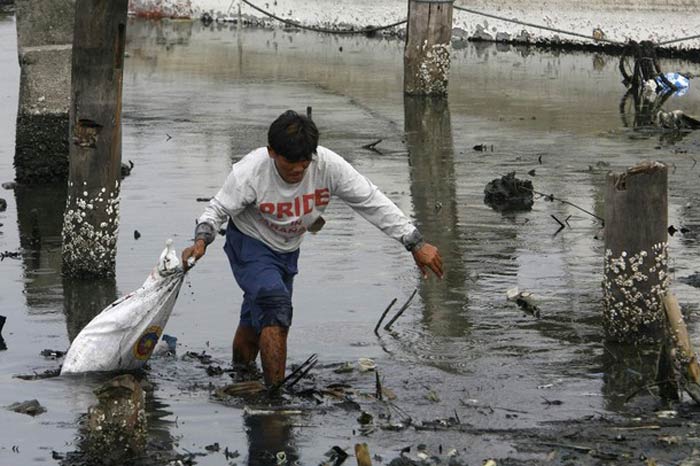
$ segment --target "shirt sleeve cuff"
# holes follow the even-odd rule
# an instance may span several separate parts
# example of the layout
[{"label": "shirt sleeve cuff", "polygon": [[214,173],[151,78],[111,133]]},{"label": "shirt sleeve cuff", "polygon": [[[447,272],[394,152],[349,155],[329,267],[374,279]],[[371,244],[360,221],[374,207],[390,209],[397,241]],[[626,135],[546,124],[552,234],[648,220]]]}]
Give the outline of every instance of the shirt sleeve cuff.
[{"label": "shirt sleeve cuff", "polygon": [[210,224],[206,222],[202,222],[197,225],[195,231],[195,241],[200,239],[204,240],[207,245],[211,244],[215,238],[215,231],[214,227]]},{"label": "shirt sleeve cuff", "polygon": [[411,252],[415,252],[421,248],[425,243],[422,235],[416,227],[411,233],[407,234],[402,237],[402,243],[407,250]]}]

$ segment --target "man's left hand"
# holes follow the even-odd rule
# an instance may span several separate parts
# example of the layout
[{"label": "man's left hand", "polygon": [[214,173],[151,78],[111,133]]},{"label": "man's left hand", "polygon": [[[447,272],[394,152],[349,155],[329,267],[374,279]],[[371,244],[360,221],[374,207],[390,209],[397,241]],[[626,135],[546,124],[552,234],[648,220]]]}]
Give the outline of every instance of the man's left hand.
[{"label": "man's left hand", "polygon": [[428,273],[427,270],[429,269],[433,271],[435,275],[442,279],[444,274],[442,258],[437,248],[429,243],[424,243],[422,247],[412,253],[415,261],[422,273],[424,278],[427,278]]}]

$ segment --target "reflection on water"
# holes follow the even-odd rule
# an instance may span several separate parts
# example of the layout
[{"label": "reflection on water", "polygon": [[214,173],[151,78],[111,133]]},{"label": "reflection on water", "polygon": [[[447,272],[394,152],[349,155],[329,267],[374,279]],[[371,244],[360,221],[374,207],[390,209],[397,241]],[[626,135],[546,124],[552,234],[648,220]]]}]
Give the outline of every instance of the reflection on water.
[{"label": "reflection on water", "polygon": [[117,299],[117,293],[116,282],[114,278],[86,280],[75,279],[66,277],[63,281],[63,309],[65,314],[69,340],[72,341],[85,326],[102,310]]},{"label": "reflection on water", "polygon": [[420,281],[420,292],[424,305],[424,317],[427,329],[435,336],[454,337],[462,336],[469,330],[470,324],[465,315],[468,300],[465,268],[458,224],[455,187],[454,151],[448,99],[413,96],[405,96],[404,104],[406,143],[411,167],[411,193],[417,226],[427,241],[438,247],[443,258],[446,275],[443,280],[438,280],[429,272],[429,279]]},{"label": "reflection on water", "polygon": [[47,186],[16,186],[15,193],[17,208],[17,220],[24,267],[24,283],[27,305],[31,313],[40,313],[54,310],[62,305],[63,299],[61,287],[61,234],[66,195],[66,185],[49,185]]},{"label": "reflection on water", "polygon": [[[299,456],[295,446],[291,419],[281,414],[255,414],[245,416],[245,426],[249,445],[248,466],[264,466],[272,464],[298,464]],[[286,461],[278,461],[283,454]]]},{"label": "reflection on water", "polygon": [[109,279],[88,281],[63,277],[61,273],[62,260],[61,253],[61,235],[66,193],[65,184],[43,186],[18,186],[15,191],[20,242],[23,253],[25,295],[29,311],[33,313],[54,312],[61,308],[65,314],[69,340],[72,340],[87,323],[105,307],[116,299],[117,295],[115,279]]},{"label": "reflection on water", "polygon": [[[202,208],[194,199],[214,193],[235,159],[263,140],[268,123],[284,109],[311,106],[329,147],[337,148],[413,216],[427,239],[441,249],[447,274],[444,280],[419,280],[403,252],[386,246],[376,232],[339,206],[323,233],[311,239],[303,277],[312,286],[300,291],[298,333],[314,336],[293,349],[298,354],[326,344],[337,355],[374,356],[387,382],[419,419],[463,408],[458,397],[529,412],[517,418],[474,413],[474,427],[529,428],[550,420],[571,420],[608,409],[627,416],[648,393],[623,403],[629,392],[653,380],[654,362],[644,356],[603,347],[600,325],[603,245],[598,222],[570,206],[537,199],[532,211],[503,215],[482,204],[485,184],[511,171],[532,181],[538,191],[555,194],[602,216],[606,171],[623,169],[645,158],[665,161],[678,167],[670,176],[670,222],[691,229],[670,239],[676,274],[685,277],[697,270],[700,195],[697,188],[700,139],[694,134],[658,145],[659,130],[646,131],[656,107],[699,114],[698,91],[651,105],[623,94],[615,59],[598,55],[551,53],[504,45],[472,44],[453,52],[449,101],[403,97],[401,90],[402,42],[201,24],[197,22],[152,22],[131,19],[124,83],[124,160],[134,159],[135,169],[123,188],[117,283],[128,291],[140,285],[167,237],[189,242],[193,220]],[[35,344],[53,344],[42,331],[74,337],[81,327],[117,295],[115,282],[72,282],[60,276],[60,228],[66,190],[20,189],[15,193],[23,262],[12,282],[25,291],[13,322],[24,322]],[[214,412],[205,390],[212,379],[198,366],[184,376],[161,360],[161,372],[152,376],[168,394],[169,409],[185,423],[163,426],[163,444],[182,436],[181,446],[206,445],[212,425],[221,426],[217,440],[241,451],[249,444],[249,464],[267,464],[281,450],[295,460],[315,447],[318,459],[331,446],[323,434],[306,443],[305,431],[293,432],[290,421],[274,416],[253,416],[230,425],[202,414]],[[209,254],[205,265],[191,275],[192,288],[181,295],[167,331],[191,348],[227,360],[236,291],[220,279],[229,269],[222,254]],[[417,287],[421,295],[393,327],[388,357],[370,335],[374,318],[368,314],[401,292]],[[505,299],[507,289],[517,286],[536,295],[543,318],[536,320]],[[343,438],[357,425],[353,416],[345,416],[328,432]],[[697,289],[674,285],[685,307],[698,301]],[[382,156],[360,149],[363,144],[382,137]],[[440,392],[440,404],[428,404],[422,391],[428,385]],[[36,347],[32,346],[17,364],[36,364]],[[200,386],[182,395],[181,385],[193,377]],[[222,457],[197,457],[200,464],[218,464]],[[25,388],[12,382],[1,386],[14,394]],[[17,248],[5,229],[3,249]],[[540,409],[543,397],[563,404]],[[555,236],[558,226],[552,215],[570,225]],[[480,153],[471,149],[481,143],[494,149]],[[136,229],[144,234],[137,243],[129,233]],[[670,63],[668,69],[683,69],[683,63]],[[697,335],[696,322],[690,322],[691,335]],[[402,380],[416,383],[404,390]],[[242,415],[238,409],[221,417]],[[43,318],[53,312],[59,319]]]}]

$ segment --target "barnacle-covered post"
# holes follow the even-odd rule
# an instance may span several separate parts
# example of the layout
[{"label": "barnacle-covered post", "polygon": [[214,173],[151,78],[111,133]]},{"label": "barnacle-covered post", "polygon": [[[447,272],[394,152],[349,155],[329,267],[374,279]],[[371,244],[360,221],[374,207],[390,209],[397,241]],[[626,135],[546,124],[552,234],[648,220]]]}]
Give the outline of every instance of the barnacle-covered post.
[{"label": "barnacle-covered post", "polygon": [[453,18],[453,0],[408,0],[408,20],[404,56],[404,93],[410,95],[447,95]]},{"label": "barnacle-covered post", "polygon": [[114,272],[118,223],[121,153],[121,99],[128,0],[77,0],[72,59],[72,83],[70,115],[68,196],[64,215],[63,236],[63,271],[70,276],[113,276]]},{"label": "barnacle-covered post", "polygon": [[664,314],[659,295],[668,289],[668,202],[667,198],[668,174],[666,165],[658,162],[644,162],[620,174],[610,173],[607,178],[607,185],[605,205],[605,251],[603,288],[604,292],[604,327],[608,340],[626,343],[647,343],[659,341],[663,335]]}]

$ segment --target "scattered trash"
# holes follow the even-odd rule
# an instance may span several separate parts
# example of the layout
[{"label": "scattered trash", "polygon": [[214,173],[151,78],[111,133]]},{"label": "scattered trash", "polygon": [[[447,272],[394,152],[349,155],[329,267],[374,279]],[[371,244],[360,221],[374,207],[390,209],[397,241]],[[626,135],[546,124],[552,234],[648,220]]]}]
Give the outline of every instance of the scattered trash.
[{"label": "scattered trash", "polygon": [[485,194],[484,203],[489,206],[494,210],[503,212],[510,211],[529,211],[534,203],[533,186],[531,180],[520,180],[515,177],[515,172],[511,172],[505,176],[493,180],[486,185],[484,192]]},{"label": "scattered trash", "polygon": [[57,377],[60,375],[60,368],[56,369],[48,369],[41,373],[25,374],[16,375],[13,377],[18,379],[30,381],[31,380],[39,380]]},{"label": "scattered trash", "polygon": [[690,232],[691,231],[687,228],[681,226],[680,229],[676,228],[676,227],[672,225],[668,227],[668,231],[669,235],[674,236],[676,232],[680,232],[681,234],[685,234]]},{"label": "scattered trash", "polygon": [[121,163],[121,167],[120,171],[121,177],[122,179],[130,175],[134,165],[133,161],[129,160],[128,164],[124,163]]},{"label": "scattered trash", "polygon": [[172,247],[172,240],[168,240],[157,265],[139,289],[117,300],[106,308],[84,327],[72,343],[66,355],[61,374],[97,371],[106,371],[136,369],[142,367],[151,355],[170,316],[184,278],[184,274],[177,254]]},{"label": "scattered trash", "polygon": [[370,143],[362,146],[363,149],[366,149],[377,153],[381,155],[383,155],[383,154],[380,150],[375,147],[384,140],[380,139]]},{"label": "scattered trash", "polygon": [[215,395],[221,399],[225,399],[228,397],[248,397],[258,395],[267,390],[262,382],[258,381],[245,381],[228,385],[224,387],[215,390]]},{"label": "scattered trash", "polygon": [[[693,287],[700,288],[700,272],[695,272],[695,273],[690,275],[690,276],[679,278],[679,281]],[[0,331],[2,327],[0,324]]]},{"label": "scattered trash", "polygon": [[342,465],[349,456],[347,452],[338,446],[334,446],[327,452],[326,452],[324,456],[328,457],[331,462],[332,466],[338,466]]},{"label": "scattered trash", "polygon": [[65,351],[61,351],[48,349],[45,349],[41,351],[40,355],[46,358],[54,360],[57,359],[61,358],[65,355]]},{"label": "scattered trash", "polygon": [[7,190],[11,190],[15,189],[17,185],[16,182],[12,181],[13,182],[5,182],[1,184],[2,188]]},{"label": "scattered trash", "polygon": [[279,466],[287,464],[287,457],[285,451],[281,451],[276,453],[275,458],[276,456],[277,465]]},{"label": "scattered trash", "polygon": [[372,359],[368,358],[359,358],[358,361],[358,365],[360,372],[365,372],[372,371],[376,369],[376,364]]},{"label": "scattered trash", "polygon": [[152,356],[173,356],[176,354],[176,350],[177,338],[167,335],[163,335],[155,347],[152,353]]},{"label": "scattered trash", "polygon": [[21,252],[17,251],[3,251],[5,252],[0,252],[0,261],[2,261],[6,258],[16,259],[20,259],[21,257]]},{"label": "scattered trash", "polygon": [[14,403],[8,406],[7,409],[14,412],[29,415],[33,417],[46,412],[46,409],[35,399],[27,401]]},{"label": "scattered trash", "polygon": [[519,290],[517,286],[508,290],[506,294],[508,301],[514,302],[525,312],[537,318],[540,318],[540,311],[536,304],[533,294],[529,292]]},{"label": "scattered trash", "polygon": [[220,450],[220,448],[219,443],[213,443],[215,444],[208,445],[204,447],[206,451],[215,452],[221,451]]},{"label": "scattered trash", "polygon": [[339,374],[350,373],[354,371],[354,367],[350,362],[346,362],[339,367],[333,370],[334,373]]},{"label": "scattered trash", "polygon": [[362,411],[360,415],[357,419],[358,423],[362,425],[367,425],[372,423],[374,418],[371,414],[365,411]]},{"label": "scattered trash", "polygon": [[1,315],[0,316],[0,351],[8,350],[3,337],[1,333],[3,328],[6,321],[6,317]]},{"label": "scattered trash", "polygon": [[183,359],[197,359],[201,363],[205,365],[211,364],[212,360],[212,356],[206,353],[206,351],[202,351],[201,353],[197,353],[192,351],[187,351],[183,357]]},{"label": "scattered trash", "polygon": [[674,410],[661,410],[663,411],[658,411],[656,414],[657,417],[663,419],[670,419],[675,418],[678,416],[678,412]]},{"label": "scattered trash", "polygon": [[219,366],[211,365],[206,368],[206,372],[209,377],[215,376],[222,375],[225,371]]},{"label": "scattered trash", "polygon": [[239,450],[229,451],[228,447],[226,447],[223,452],[226,460],[238,458],[240,455],[241,454],[237,451]]},{"label": "scattered trash", "polygon": [[480,144],[473,146],[473,150],[479,152],[489,151],[489,149],[492,153],[494,149],[494,146],[493,145]]}]

